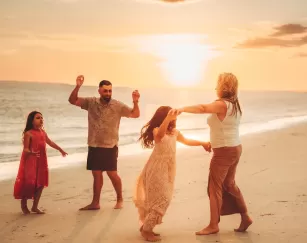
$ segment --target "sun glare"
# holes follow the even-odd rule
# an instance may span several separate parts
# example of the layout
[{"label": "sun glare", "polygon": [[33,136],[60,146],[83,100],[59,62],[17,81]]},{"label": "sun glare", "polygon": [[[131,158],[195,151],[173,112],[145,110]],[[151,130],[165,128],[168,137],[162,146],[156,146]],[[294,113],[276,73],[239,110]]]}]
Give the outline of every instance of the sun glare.
[{"label": "sun glare", "polygon": [[160,61],[158,64],[169,82],[176,86],[192,86],[200,83],[205,72],[208,61],[213,58],[216,54],[209,45],[204,44],[204,35],[199,35],[187,34],[185,35],[166,35],[152,36],[144,41],[142,43],[142,49],[148,51],[155,56],[159,57]]}]

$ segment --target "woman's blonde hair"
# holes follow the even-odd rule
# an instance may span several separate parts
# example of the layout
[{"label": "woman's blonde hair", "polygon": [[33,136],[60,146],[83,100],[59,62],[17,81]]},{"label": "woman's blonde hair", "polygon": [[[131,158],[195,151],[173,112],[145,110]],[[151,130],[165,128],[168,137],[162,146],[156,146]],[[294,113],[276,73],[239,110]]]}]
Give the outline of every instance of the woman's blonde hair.
[{"label": "woman's blonde hair", "polygon": [[227,100],[233,104],[233,107],[231,115],[237,115],[238,110],[242,116],[242,113],[238,98],[238,82],[237,78],[234,74],[230,73],[223,73],[219,75],[217,88],[219,92],[220,97],[219,98],[223,100]]}]

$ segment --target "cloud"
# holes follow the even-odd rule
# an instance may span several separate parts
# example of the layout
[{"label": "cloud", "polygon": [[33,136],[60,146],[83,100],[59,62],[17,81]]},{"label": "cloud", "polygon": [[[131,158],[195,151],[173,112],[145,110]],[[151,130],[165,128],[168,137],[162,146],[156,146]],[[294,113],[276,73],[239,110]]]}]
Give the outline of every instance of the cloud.
[{"label": "cloud", "polygon": [[277,47],[299,47],[307,44],[307,35],[304,35],[304,33],[307,33],[307,27],[299,24],[285,24],[272,28],[274,32],[264,37],[260,37],[250,38],[241,42],[234,47],[239,48],[256,48]]},{"label": "cloud", "polygon": [[255,48],[274,47],[298,47],[307,44],[307,36],[305,36],[305,37],[297,39],[293,39],[289,40],[276,38],[256,38],[247,40],[242,43],[239,44],[235,47],[242,48]]},{"label": "cloud", "polygon": [[307,32],[307,27],[303,26],[300,24],[286,24],[273,28],[277,31],[275,33],[271,34],[271,36],[275,37],[286,36],[284,35],[301,34]]},{"label": "cloud", "polygon": [[307,52],[302,52],[295,54],[294,57],[301,58],[307,58]]}]

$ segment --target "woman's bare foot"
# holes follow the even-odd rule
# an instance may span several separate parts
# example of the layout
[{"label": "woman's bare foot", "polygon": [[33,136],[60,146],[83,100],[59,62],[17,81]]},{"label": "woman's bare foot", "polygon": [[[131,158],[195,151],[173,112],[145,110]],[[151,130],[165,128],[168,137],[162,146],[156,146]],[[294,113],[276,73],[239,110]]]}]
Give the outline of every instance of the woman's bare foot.
[{"label": "woman's bare foot", "polygon": [[40,210],[41,209],[36,208],[32,208],[31,211],[31,212],[39,214],[45,214],[45,212]]},{"label": "woman's bare foot", "polygon": [[[156,236],[160,236],[160,234],[159,233],[151,232]],[[143,226],[140,227],[140,232],[144,231],[143,230]]]},{"label": "woman's bare foot", "polygon": [[141,233],[142,237],[147,241],[152,242],[156,242],[161,240],[161,237],[159,236],[155,236],[153,232],[149,232],[142,230]]},{"label": "woman's bare foot", "polygon": [[99,210],[100,209],[100,205],[98,204],[99,205],[92,204],[90,204],[86,206],[79,209],[79,211],[92,210]]},{"label": "woman's bare foot", "polygon": [[248,228],[253,222],[251,218],[249,216],[248,218],[242,219],[239,228],[233,230],[236,232],[245,232]]},{"label": "woman's bare foot", "polygon": [[205,228],[195,233],[197,235],[206,235],[215,234],[219,232],[219,227],[217,226],[212,226],[210,225]]},{"label": "woman's bare foot", "polygon": [[117,200],[117,202],[115,206],[114,205],[114,209],[119,209],[123,208],[123,200],[121,199],[122,200]]}]

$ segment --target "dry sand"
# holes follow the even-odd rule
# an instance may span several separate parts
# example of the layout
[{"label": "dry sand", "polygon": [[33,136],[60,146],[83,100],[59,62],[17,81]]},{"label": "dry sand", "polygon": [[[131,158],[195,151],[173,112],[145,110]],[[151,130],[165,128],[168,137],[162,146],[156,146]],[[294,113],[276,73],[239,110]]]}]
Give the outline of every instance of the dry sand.
[{"label": "dry sand", "polygon": [[[307,124],[301,124],[286,129],[242,137],[243,147],[243,153],[237,174],[237,182],[246,200],[249,210],[254,222],[247,233],[236,233],[232,230],[239,225],[240,219],[239,215],[226,216],[221,218],[220,231],[217,235],[205,236],[195,236],[194,232],[206,226],[209,220],[209,203],[206,192],[209,163],[211,156],[200,148],[194,148],[180,149],[177,154],[177,173],[174,198],[170,207],[164,219],[164,223],[155,229],[162,234],[162,242],[169,243],[216,242],[267,243],[303,243],[307,242]],[[92,195],[92,178],[90,172],[85,170],[85,165],[69,168],[53,170],[50,174],[50,186],[44,190],[40,205],[47,213],[43,215],[30,214],[26,216],[21,214],[19,201],[13,199],[12,193],[14,180],[0,182],[0,243],[12,242],[29,243],[43,242],[50,243],[58,242],[89,243],[109,242],[107,243],[143,242],[138,231],[138,221],[137,212],[132,201],[132,195],[135,181],[146,160],[148,153],[142,155],[119,157],[119,172],[123,181],[124,197],[125,204],[123,210],[113,210],[115,193],[109,180],[106,175],[101,200],[101,210],[79,212],[78,208],[84,206],[90,202]]]}]

